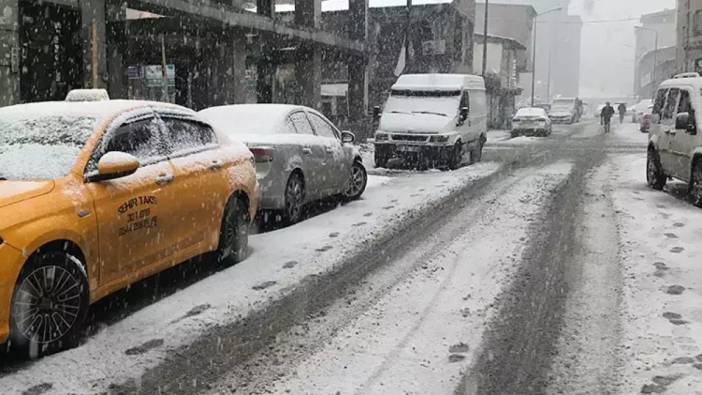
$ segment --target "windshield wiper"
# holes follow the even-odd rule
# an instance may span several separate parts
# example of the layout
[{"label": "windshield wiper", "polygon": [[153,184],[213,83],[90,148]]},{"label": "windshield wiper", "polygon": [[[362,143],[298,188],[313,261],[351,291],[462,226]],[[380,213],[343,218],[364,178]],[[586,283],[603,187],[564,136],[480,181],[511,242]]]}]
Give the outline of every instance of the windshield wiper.
[{"label": "windshield wiper", "polygon": [[443,113],[428,111],[412,111],[412,113],[423,114],[428,114],[442,116],[447,117],[448,115]]},{"label": "windshield wiper", "polygon": [[390,111],[390,113],[399,114],[411,114],[408,112],[399,111],[395,110],[391,110],[393,111]]}]

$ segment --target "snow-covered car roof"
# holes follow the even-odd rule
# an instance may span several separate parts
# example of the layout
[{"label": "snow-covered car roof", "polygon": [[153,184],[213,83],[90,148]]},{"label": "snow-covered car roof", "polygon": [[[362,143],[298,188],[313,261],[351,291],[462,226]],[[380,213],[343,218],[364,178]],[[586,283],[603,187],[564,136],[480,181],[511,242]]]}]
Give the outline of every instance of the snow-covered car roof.
[{"label": "snow-covered car roof", "polygon": [[546,117],[547,115],[544,109],[543,108],[533,107],[525,107],[527,108],[522,108],[518,110],[515,116],[517,117],[522,116],[531,116],[529,117],[539,116]]},{"label": "snow-covered car roof", "polygon": [[295,110],[310,110],[303,106],[282,104],[243,104],[218,106],[205,109],[198,112],[200,117],[212,124],[214,127],[226,133],[243,134],[268,134],[276,132],[278,127],[284,123],[288,114]]},{"label": "snow-covered car roof", "polygon": [[484,90],[485,87],[483,78],[478,76],[465,74],[449,74],[432,73],[428,74],[409,74],[401,75],[392,87],[395,90],[412,90],[435,91],[471,89]]}]

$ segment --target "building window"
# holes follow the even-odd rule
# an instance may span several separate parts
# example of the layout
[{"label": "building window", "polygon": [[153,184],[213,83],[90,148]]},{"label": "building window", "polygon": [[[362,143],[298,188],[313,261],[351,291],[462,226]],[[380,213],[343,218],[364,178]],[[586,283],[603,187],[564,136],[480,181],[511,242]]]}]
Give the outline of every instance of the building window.
[{"label": "building window", "polygon": [[702,36],[702,10],[698,10],[694,13],[693,34],[695,36]]}]

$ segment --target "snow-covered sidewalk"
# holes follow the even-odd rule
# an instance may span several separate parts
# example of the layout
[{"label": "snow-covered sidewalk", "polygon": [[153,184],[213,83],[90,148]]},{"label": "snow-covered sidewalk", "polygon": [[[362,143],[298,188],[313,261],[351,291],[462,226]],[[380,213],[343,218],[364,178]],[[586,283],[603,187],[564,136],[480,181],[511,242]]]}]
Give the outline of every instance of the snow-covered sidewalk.
[{"label": "snow-covered sidewalk", "polygon": [[431,209],[458,191],[496,172],[500,166],[495,163],[483,163],[450,172],[394,172],[386,176],[371,176],[367,190],[362,199],[317,216],[291,227],[253,236],[250,243],[252,252],[248,260],[208,277],[172,295],[150,305],[92,336],[80,347],[41,359],[0,378],[2,393],[19,393],[39,385],[53,393],[105,392],[113,385],[130,381],[137,386],[144,372],[173,357],[173,352],[205,336],[213,328],[231,325],[255,313],[265,312],[268,307],[295,292],[297,288],[311,278],[323,278],[326,274],[340,270],[349,258],[383,236],[399,230],[417,216],[430,215]]},{"label": "snow-covered sidewalk", "polygon": [[617,214],[621,245],[624,285],[623,343],[619,350],[623,355],[623,380],[621,393],[642,393],[699,394],[702,389],[702,264],[702,210],[685,201],[686,184],[671,181],[664,192],[651,190],[646,186],[645,173],[646,159],[643,153],[613,157],[603,169],[610,181],[612,198]]}]

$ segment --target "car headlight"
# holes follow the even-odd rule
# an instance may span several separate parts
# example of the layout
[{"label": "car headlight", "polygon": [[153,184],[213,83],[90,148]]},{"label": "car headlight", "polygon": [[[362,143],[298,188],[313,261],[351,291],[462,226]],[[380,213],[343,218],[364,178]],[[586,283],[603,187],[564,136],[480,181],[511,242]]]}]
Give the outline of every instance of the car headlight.
[{"label": "car headlight", "polygon": [[385,133],[376,133],[375,136],[375,141],[388,141],[389,139],[389,135]]},{"label": "car headlight", "polygon": [[447,135],[434,135],[430,137],[430,142],[435,143],[444,143],[448,141],[449,140],[449,136]]}]

